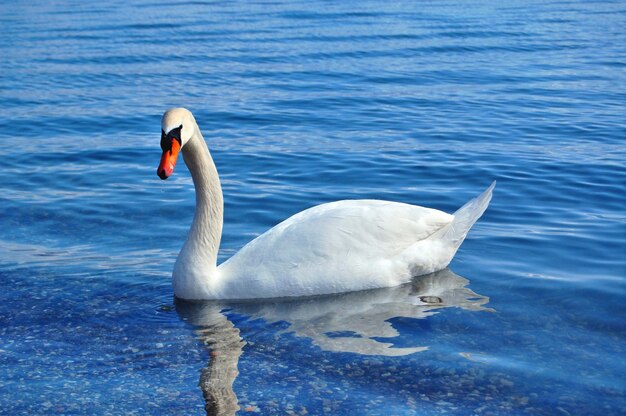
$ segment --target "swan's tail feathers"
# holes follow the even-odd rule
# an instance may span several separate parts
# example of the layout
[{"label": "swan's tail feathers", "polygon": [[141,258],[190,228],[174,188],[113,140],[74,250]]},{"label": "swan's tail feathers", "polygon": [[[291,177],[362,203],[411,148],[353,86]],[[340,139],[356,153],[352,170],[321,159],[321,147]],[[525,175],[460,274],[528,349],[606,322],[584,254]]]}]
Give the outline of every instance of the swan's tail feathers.
[{"label": "swan's tail feathers", "polygon": [[492,193],[497,181],[493,181],[491,185],[481,194],[477,197],[471,200],[454,213],[454,217],[453,221],[437,232],[437,237],[453,246],[455,251],[461,244],[464,240],[467,234],[476,221],[480,218],[487,208],[492,197]]}]

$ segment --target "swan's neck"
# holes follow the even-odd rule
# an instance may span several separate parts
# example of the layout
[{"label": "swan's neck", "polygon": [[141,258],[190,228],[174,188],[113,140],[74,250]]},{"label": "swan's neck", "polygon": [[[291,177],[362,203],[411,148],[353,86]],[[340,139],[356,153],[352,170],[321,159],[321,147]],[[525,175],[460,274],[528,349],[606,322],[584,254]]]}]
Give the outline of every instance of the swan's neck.
[{"label": "swan's neck", "polygon": [[211,278],[216,274],[217,264],[217,256],[222,232],[223,218],[223,200],[220,182],[216,168],[207,146],[199,130],[196,125],[196,131],[182,150],[184,160],[192,176],[196,193],[196,203],[194,219],[185,244],[178,257],[174,273],[174,284],[182,291],[192,290],[197,291],[198,286],[206,285]]}]

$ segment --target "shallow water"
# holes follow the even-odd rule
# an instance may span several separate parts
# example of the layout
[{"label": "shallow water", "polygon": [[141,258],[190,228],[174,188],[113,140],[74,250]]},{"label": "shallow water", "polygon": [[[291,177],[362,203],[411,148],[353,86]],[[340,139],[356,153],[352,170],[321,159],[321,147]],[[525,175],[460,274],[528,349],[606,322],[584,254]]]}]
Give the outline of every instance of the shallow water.
[{"label": "shallow water", "polygon": [[[474,2],[222,2],[112,2],[106,5],[67,1],[0,5],[0,71],[2,170],[0,220],[0,409],[3,414],[204,414],[205,401],[198,385],[202,371],[240,371],[223,403],[261,414],[602,414],[624,414],[625,408],[626,169],[625,75],[626,6],[620,1],[481,2]],[[170,106],[186,106],[195,113],[220,171],[225,199],[225,223],[220,259],[226,259],[252,238],[292,214],[318,203],[347,198],[382,198],[453,211],[497,178],[493,202],[447,270],[400,288],[280,302],[187,304],[173,301],[169,274],[193,216],[194,199],[191,178],[182,163],[166,183],[157,179],[161,113]]]}]

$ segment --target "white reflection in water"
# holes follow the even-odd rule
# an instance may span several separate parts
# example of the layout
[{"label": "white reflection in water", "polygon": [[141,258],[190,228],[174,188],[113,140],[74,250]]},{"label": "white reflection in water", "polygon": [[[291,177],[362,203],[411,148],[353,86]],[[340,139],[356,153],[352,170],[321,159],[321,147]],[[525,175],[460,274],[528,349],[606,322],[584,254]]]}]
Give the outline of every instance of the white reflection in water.
[{"label": "white reflection in water", "polygon": [[484,306],[490,301],[488,297],[477,294],[466,287],[470,281],[446,269],[440,272],[414,278],[413,282],[397,287],[306,298],[275,299],[240,302],[223,301],[190,302],[176,300],[176,309],[182,319],[199,328],[196,333],[209,350],[211,358],[207,367],[202,372],[200,383],[205,398],[207,414],[230,415],[239,409],[232,385],[238,374],[237,364],[246,342],[241,339],[239,331],[221,311],[227,310],[256,319],[260,318],[269,323],[286,322],[290,325],[285,331],[310,339],[314,344],[327,351],[346,352],[369,355],[400,356],[427,350],[425,345],[395,349],[390,343],[380,341],[375,338],[392,338],[400,335],[389,321],[394,318],[401,317],[424,319],[436,313],[439,308],[456,307],[472,311],[494,311]]}]

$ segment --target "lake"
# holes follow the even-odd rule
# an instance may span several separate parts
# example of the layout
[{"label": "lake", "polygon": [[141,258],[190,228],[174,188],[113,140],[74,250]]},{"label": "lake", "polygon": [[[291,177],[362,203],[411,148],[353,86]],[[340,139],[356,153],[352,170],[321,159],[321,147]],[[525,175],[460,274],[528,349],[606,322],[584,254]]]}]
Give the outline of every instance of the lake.
[{"label": "lake", "polygon": [[[0,414],[208,414],[373,415],[620,415],[626,413],[626,110],[626,4],[621,1],[258,1],[254,2],[194,1],[8,2],[0,6],[0,69],[2,174],[0,226]],[[195,212],[193,182],[182,161],[168,182],[157,178],[161,114],[174,105],[193,110],[220,172],[225,202],[224,230],[219,258],[222,262],[256,236],[304,208],[339,199],[387,199],[453,212],[497,179],[492,205],[471,231],[449,268],[399,287],[311,298],[248,302],[184,302],[173,298],[170,274]]]}]

